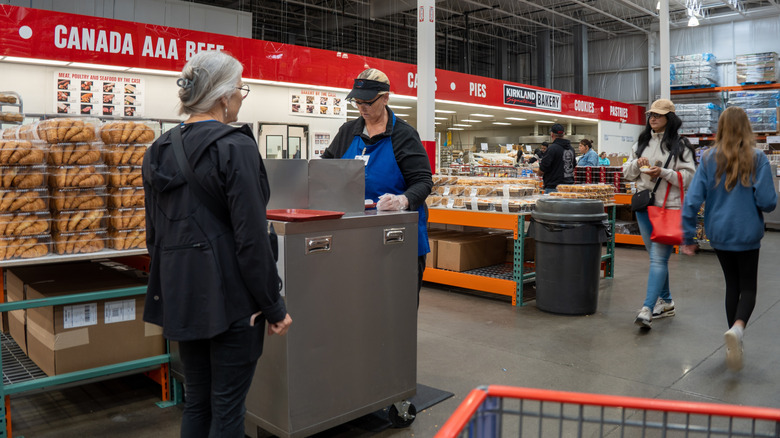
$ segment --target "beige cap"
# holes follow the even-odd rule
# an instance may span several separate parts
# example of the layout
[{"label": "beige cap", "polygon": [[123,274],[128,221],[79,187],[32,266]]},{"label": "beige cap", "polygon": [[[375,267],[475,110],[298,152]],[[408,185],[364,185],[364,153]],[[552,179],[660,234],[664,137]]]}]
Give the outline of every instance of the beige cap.
[{"label": "beige cap", "polygon": [[650,110],[646,113],[654,113],[664,115],[670,112],[675,112],[675,106],[671,100],[665,99],[658,99],[652,103]]}]

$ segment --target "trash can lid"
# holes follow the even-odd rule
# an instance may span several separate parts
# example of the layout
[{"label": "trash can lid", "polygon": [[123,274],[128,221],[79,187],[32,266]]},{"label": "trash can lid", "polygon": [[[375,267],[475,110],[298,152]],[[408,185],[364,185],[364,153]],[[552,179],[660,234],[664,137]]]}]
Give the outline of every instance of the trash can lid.
[{"label": "trash can lid", "polygon": [[607,215],[604,211],[604,206],[602,201],[589,199],[573,199],[546,197],[543,197],[537,200],[535,209],[532,213],[532,218],[539,220],[551,222],[597,222],[606,219]]}]

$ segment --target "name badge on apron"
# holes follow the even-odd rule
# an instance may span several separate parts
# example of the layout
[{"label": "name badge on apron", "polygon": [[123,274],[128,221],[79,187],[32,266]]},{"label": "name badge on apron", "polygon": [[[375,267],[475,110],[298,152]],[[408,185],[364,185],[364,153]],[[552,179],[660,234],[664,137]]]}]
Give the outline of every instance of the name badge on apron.
[{"label": "name badge on apron", "polygon": [[364,166],[367,166],[370,156],[371,155],[357,155],[354,159],[361,160],[364,162]]}]

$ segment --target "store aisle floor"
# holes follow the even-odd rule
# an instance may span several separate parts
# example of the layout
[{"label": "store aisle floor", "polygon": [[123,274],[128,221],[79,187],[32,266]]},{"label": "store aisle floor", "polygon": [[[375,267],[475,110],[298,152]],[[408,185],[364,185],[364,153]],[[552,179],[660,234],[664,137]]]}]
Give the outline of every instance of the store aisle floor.
[{"label": "store aisle floor", "polygon": [[[737,374],[726,369],[723,333],[727,328],[724,309],[724,285],[716,256],[709,251],[692,258],[674,254],[670,261],[671,285],[677,309],[676,316],[654,321],[652,330],[643,332],[632,323],[644,297],[648,263],[647,253],[641,248],[618,247],[615,279],[601,282],[598,312],[589,316],[560,316],[541,312],[532,304],[513,308],[506,300],[427,285],[421,293],[418,335],[418,382],[455,393],[453,397],[421,413],[409,429],[382,429],[369,417],[318,435],[324,437],[432,437],[470,390],[485,383],[667,399],[752,405],[780,408],[777,385],[780,380],[780,347],[777,343],[780,323],[780,278],[776,267],[780,258],[780,232],[769,232],[764,240],[760,258],[758,302],[745,335],[745,368]],[[181,407],[158,408],[159,388],[140,375],[50,392],[11,397],[14,435],[30,438],[97,437],[178,437]]]}]

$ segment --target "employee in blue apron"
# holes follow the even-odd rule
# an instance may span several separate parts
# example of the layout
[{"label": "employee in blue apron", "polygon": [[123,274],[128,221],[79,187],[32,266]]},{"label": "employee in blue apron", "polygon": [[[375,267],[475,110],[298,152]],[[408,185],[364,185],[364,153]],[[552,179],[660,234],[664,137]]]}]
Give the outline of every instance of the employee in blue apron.
[{"label": "employee in blue apron", "polygon": [[415,129],[404,121],[398,118],[388,106],[390,87],[389,80],[383,72],[372,68],[361,72],[354,81],[353,89],[346,98],[360,113],[360,117],[342,125],[329,147],[322,153],[323,158],[361,159],[365,164],[365,198],[377,202],[377,210],[392,211],[406,210],[419,212],[418,229],[418,306],[426,255],[430,250],[427,235],[427,211],[425,200],[430,193],[433,185],[429,158]]}]

